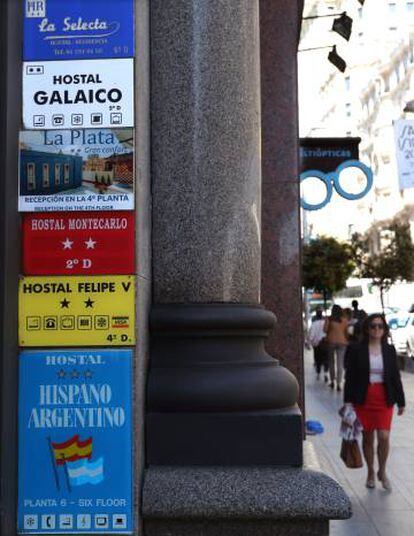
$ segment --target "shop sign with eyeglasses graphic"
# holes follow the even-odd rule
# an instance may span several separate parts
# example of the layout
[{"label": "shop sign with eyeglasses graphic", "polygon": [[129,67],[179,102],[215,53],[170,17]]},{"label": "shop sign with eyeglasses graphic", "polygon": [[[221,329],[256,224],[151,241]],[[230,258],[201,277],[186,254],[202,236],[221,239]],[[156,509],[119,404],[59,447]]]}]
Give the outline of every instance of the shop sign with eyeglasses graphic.
[{"label": "shop sign with eyeglasses graphic", "polygon": [[334,189],[343,198],[349,200],[357,200],[362,198],[371,190],[373,183],[373,175],[372,171],[369,167],[358,160],[351,160],[345,161],[338,165],[335,171],[325,173],[319,170],[309,170],[302,172],[300,176],[301,190],[301,207],[306,210],[318,210],[324,208],[331,200]]}]

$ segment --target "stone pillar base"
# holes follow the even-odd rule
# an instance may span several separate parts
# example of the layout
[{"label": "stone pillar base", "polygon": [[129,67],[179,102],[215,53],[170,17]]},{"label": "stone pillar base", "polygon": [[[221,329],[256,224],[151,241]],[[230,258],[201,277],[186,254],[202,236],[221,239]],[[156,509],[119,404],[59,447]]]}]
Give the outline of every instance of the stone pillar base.
[{"label": "stone pillar base", "polygon": [[298,466],[302,465],[302,419],[298,406],[286,409],[255,412],[213,413],[184,413],[174,414],[152,413],[147,414],[147,444],[151,446],[147,451],[147,464],[152,465],[205,465],[207,460],[210,465],[287,465]]},{"label": "stone pillar base", "polygon": [[143,503],[144,536],[241,536],[324,535],[329,534],[329,519],[348,519],[351,515],[351,505],[349,499],[337,482],[314,468],[248,467],[158,467],[154,466],[147,469],[144,476]]},{"label": "stone pillar base", "polygon": [[220,520],[213,522],[208,522],[200,521],[196,522],[174,521],[169,520],[168,522],[156,520],[145,523],[145,536],[300,536],[325,536],[329,535],[329,521],[325,520],[279,521],[252,521],[248,520],[233,522],[235,521]]},{"label": "stone pillar base", "polygon": [[151,331],[151,366],[148,378],[146,428],[146,461],[148,465],[286,465],[297,466],[302,464],[302,441],[301,414],[296,403],[298,391],[297,381],[291,373],[265,352],[264,343],[275,322],[275,316],[259,305],[231,304],[166,304],[153,306],[150,317]]}]

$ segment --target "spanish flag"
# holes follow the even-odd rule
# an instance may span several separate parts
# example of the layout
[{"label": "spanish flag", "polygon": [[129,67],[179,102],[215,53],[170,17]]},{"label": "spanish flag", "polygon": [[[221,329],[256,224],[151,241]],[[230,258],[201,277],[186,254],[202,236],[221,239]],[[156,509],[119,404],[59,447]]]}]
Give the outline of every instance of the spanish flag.
[{"label": "spanish flag", "polygon": [[76,435],[64,442],[60,443],[51,442],[57,465],[62,465],[68,462],[72,462],[84,458],[91,458],[92,454],[92,436],[83,441],[79,441],[79,435]]}]

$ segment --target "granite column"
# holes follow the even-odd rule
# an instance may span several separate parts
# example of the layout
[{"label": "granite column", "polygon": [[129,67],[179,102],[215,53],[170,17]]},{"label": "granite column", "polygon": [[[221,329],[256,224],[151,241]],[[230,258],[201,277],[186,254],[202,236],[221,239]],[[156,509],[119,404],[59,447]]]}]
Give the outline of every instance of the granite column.
[{"label": "granite column", "polygon": [[[275,323],[275,316],[260,305],[261,209],[261,174],[259,6],[257,0],[151,0],[151,105],[153,302],[150,317],[150,364],[147,388],[146,441],[146,465],[143,492],[143,515],[145,536],[181,536],[268,535],[290,533],[295,509],[286,508],[286,496],[292,496],[304,481],[316,490],[321,478],[317,475],[302,476],[302,437],[301,416],[297,405],[298,385],[293,375],[265,352],[264,344]],[[312,520],[315,509],[324,502],[318,493],[316,502],[298,505],[312,530],[307,534],[325,534],[326,522]],[[329,483],[322,491],[333,494],[337,488]],[[301,522],[293,521],[298,530],[302,530]],[[274,470],[279,466],[295,468]]]},{"label": "granite column", "polygon": [[[300,414],[296,405],[297,385],[295,377],[264,352],[263,343],[274,325],[274,316],[260,306],[260,190],[261,186],[259,40],[258,3],[250,0],[224,1],[157,0],[151,3],[152,64],[151,79],[153,231],[153,304],[151,316],[151,365],[148,384],[147,461],[151,464],[301,464]],[[276,429],[284,433],[286,441],[281,442]]]}]

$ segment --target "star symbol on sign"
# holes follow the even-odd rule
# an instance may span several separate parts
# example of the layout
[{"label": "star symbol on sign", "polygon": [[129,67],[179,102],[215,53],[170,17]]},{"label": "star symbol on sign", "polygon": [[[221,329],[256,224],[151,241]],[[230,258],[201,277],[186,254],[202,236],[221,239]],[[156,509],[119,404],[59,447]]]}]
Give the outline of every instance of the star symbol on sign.
[{"label": "star symbol on sign", "polygon": [[86,249],[95,249],[95,244],[98,243],[91,238],[93,237],[91,237],[86,241],[84,242],[86,246]]},{"label": "star symbol on sign", "polygon": [[62,369],[60,369],[57,374],[58,378],[61,379],[65,378],[66,376],[66,372]]},{"label": "star symbol on sign", "polygon": [[78,379],[80,377],[80,373],[76,370],[74,369],[71,374],[71,377],[75,379]]},{"label": "star symbol on sign", "polygon": [[64,250],[67,249],[72,249],[73,241],[72,241],[68,238],[66,238],[65,241],[61,242]]},{"label": "star symbol on sign", "polygon": [[68,308],[69,306],[70,301],[68,301],[65,297],[61,302],[60,300],[61,308]]},{"label": "star symbol on sign", "polygon": [[84,302],[86,306],[86,308],[92,308],[94,303],[94,301],[92,301],[89,297],[88,300],[84,301]]},{"label": "star symbol on sign", "polygon": [[93,374],[91,370],[90,371],[89,369],[84,372],[84,376],[87,380],[88,379],[92,378]]}]

